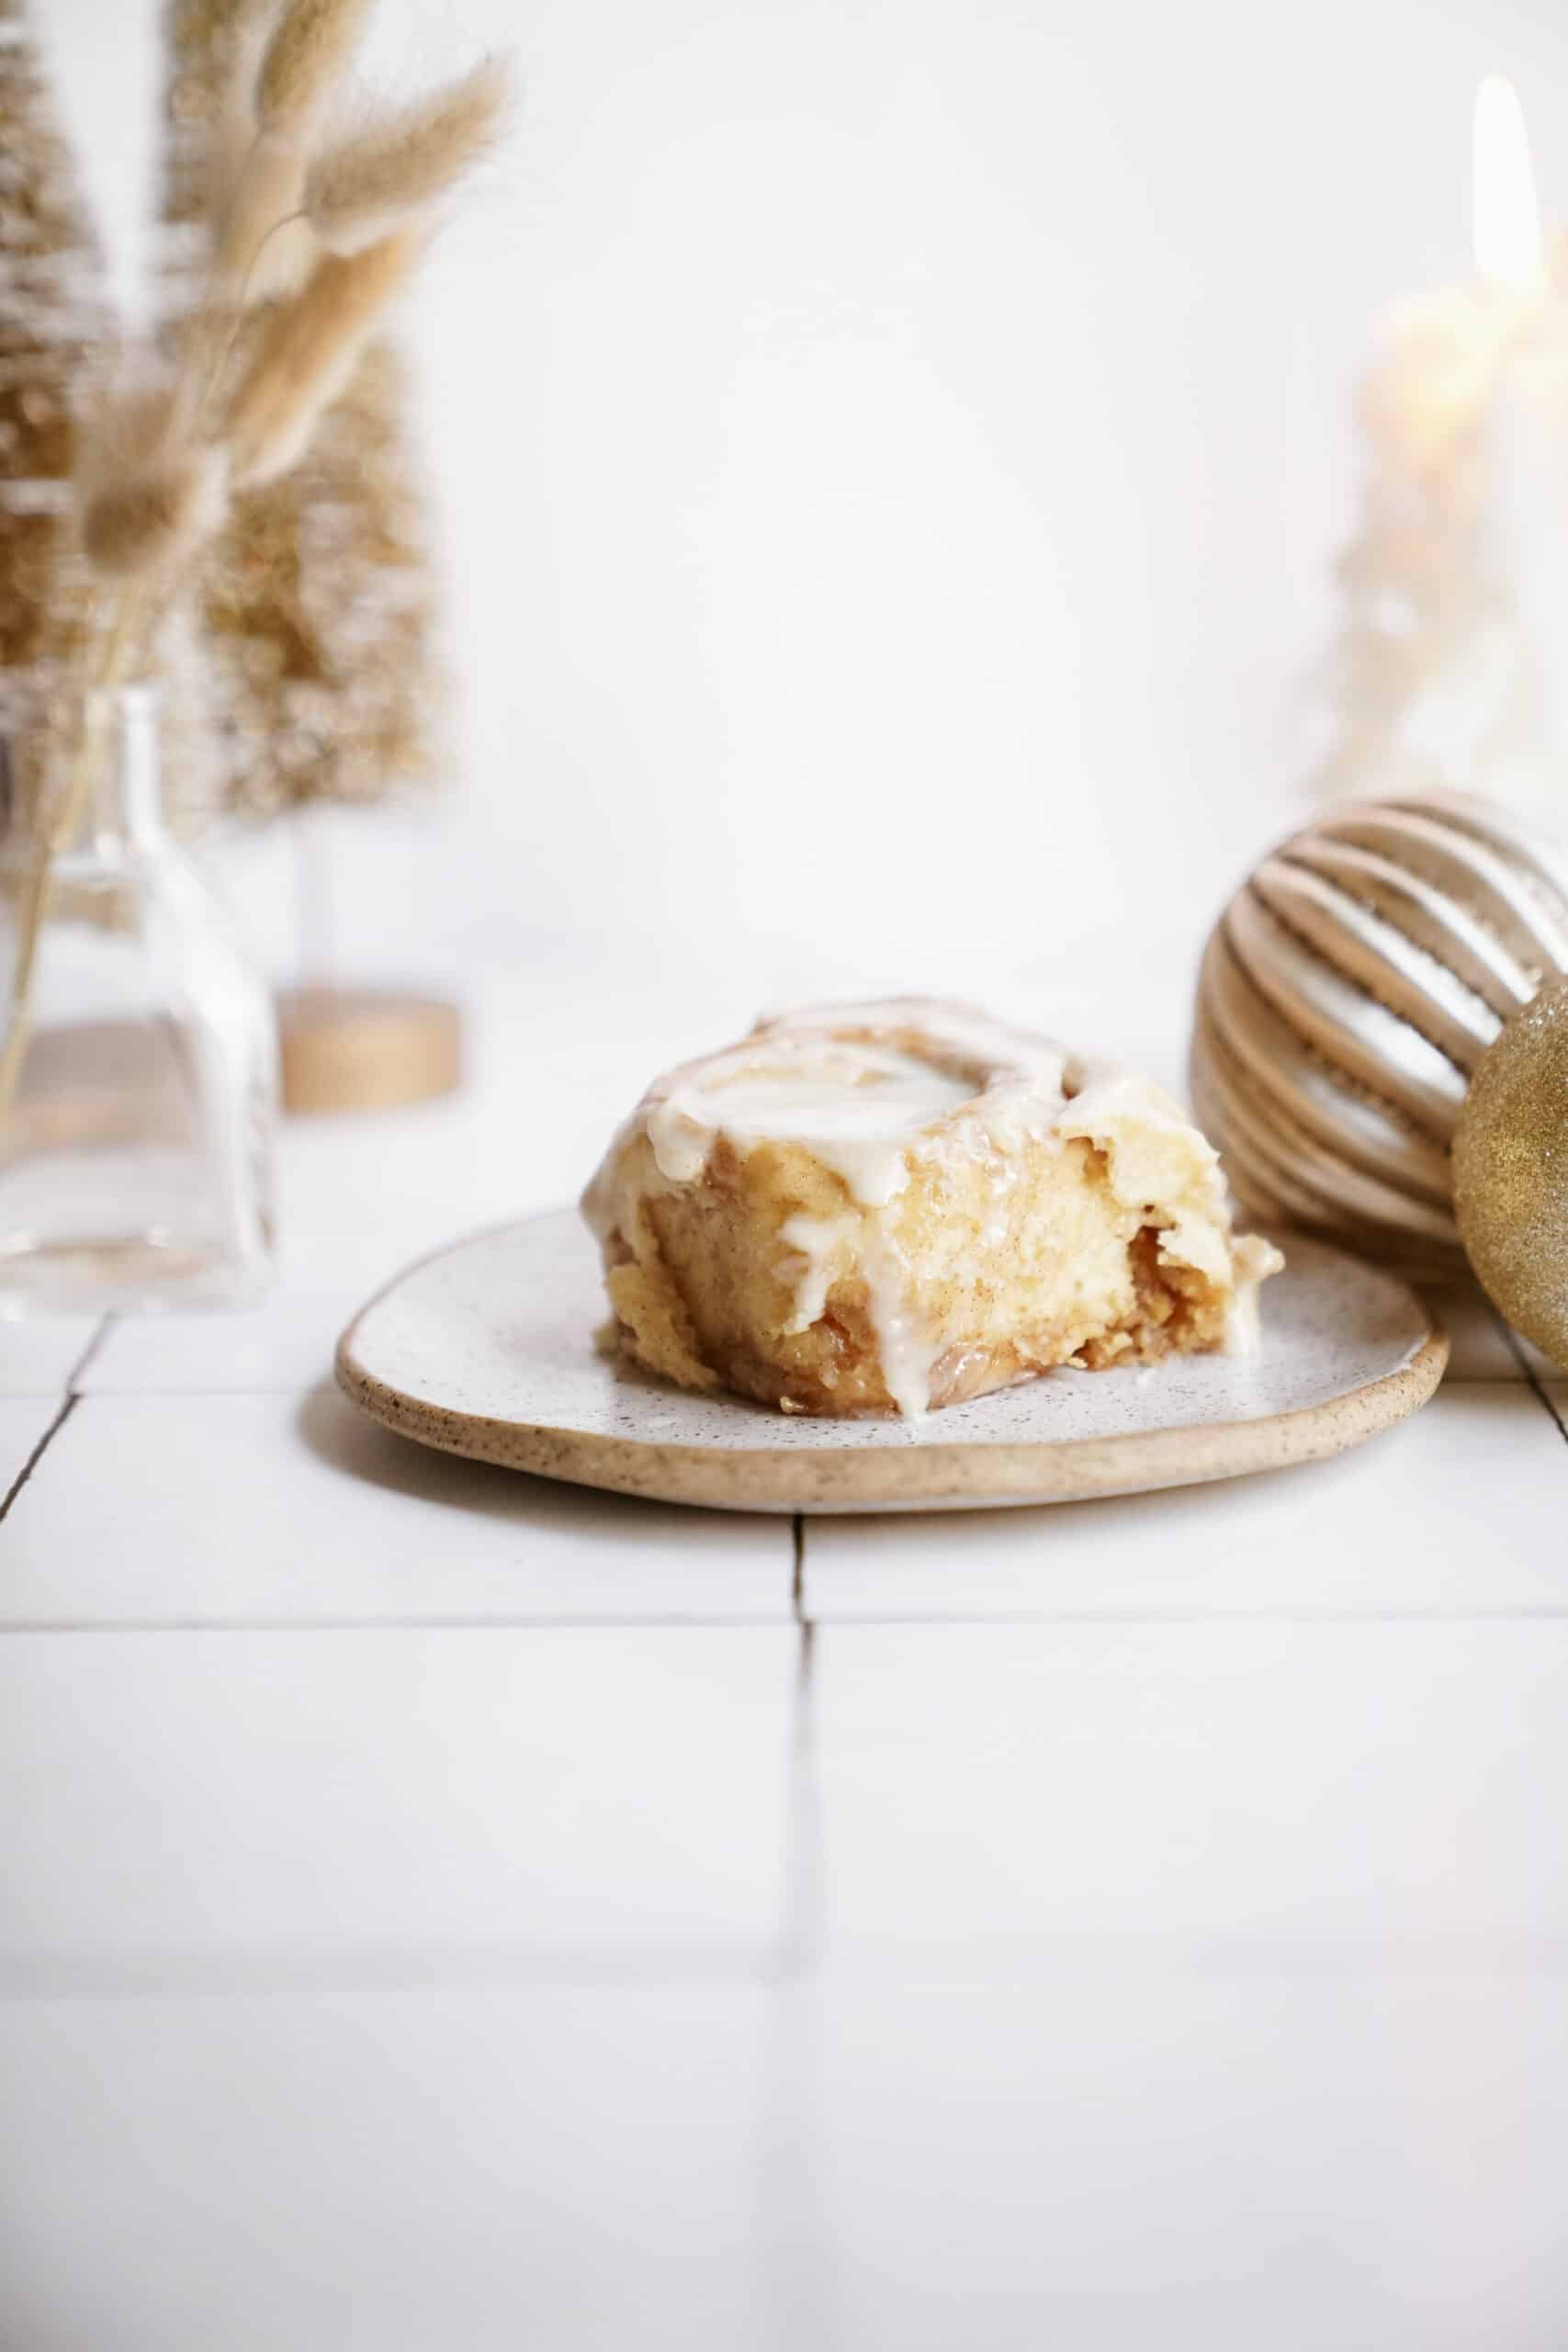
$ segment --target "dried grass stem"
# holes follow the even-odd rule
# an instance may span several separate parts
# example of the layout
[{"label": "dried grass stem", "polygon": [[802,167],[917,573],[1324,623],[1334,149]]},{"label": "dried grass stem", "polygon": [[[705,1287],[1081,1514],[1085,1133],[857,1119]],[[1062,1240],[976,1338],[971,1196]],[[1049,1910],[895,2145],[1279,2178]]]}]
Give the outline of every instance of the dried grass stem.
[{"label": "dried grass stem", "polygon": [[460,78],[427,98],[389,113],[318,158],[305,180],[304,214],[322,244],[338,254],[350,254],[377,241],[434,203],[492,148],[502,128],[512,97],[512,74],[505,60],[487,58]]},{"label": "dried grass stem", "polygon": [[213,257],[210,300],[220,302],[244,299],[257,257],[277,230],[300,209],[308,161],[303,147],[292,136],[265,130],[257,134],[227,205]]},{"label": "dried grass stem", "polygon": [[374,0],[289,0],[264,52],[255,85],[255,115],[262,130],[286,130],[297,135],[314,123],[350,60]]},{"label": "dried grass stem", "polygon": [[83,545],[89,560],[105,575],[122,578],[146,576],[179,563],[220,527],[225,508],[223,456],[216,448],[198,448],[167,458],[163,464],[101,490],[85,503],[83,516]]},{"label": "dried grass stem", "polygon": [[301,292],[279,304],[244,369],[228,410],[220,437],[231,452],[232,481],[240,489],[272,480],[299,456],[321,412],[344,387],[368,334],[413,267],[424,243],[421,235],[407,228],[350,256],[322,255]]}]

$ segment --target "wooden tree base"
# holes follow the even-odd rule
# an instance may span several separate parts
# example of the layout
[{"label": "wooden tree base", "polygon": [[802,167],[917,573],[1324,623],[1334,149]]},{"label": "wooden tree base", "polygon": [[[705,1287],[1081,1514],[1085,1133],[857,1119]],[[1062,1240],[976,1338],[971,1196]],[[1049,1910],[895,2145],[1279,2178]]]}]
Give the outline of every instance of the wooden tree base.
[{"label": "wooden tree base", "polygon": [[291,1114],[394,1108],[434,1099],[455,1091],[461,1078],[461,1021],[457,1004],[447,1000],[374,988],[355,989],[320,986],[281,991],[276,1001],[280,1036],[283,1106]]}]

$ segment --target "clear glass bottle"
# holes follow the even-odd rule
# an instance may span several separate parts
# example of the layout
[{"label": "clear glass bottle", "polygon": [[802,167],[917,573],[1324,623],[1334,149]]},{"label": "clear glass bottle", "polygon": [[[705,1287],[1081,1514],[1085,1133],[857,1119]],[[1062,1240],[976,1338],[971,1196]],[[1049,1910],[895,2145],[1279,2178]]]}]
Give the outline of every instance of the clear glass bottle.
[{"label": "clear glass bottle", "polygon": [[[0,1035],[21,1045],[0,1098],[0,1317],[54,1312],[131,1311],[248,1303],[265,1285],[271,1257],[270,1152],[276,1108],[276,1036],[269,996],[240,948],[231,917],[162,820],[157,689],[144,684],[73,696],[0,684]],[[51,861],[25,1019],[18,1023],[12,1000],[41,844],[76,789],[81,809]]]}]

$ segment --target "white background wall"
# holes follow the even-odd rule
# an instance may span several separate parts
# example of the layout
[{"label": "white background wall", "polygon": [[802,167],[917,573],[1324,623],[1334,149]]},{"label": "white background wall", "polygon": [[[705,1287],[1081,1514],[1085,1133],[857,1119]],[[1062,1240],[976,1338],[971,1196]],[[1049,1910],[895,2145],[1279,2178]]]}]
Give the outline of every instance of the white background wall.
[{"label": "white background wall", "polygon": [[[449,565],[451,636],[464,692],[453,796],[426,827],[355,827],[340,866],[360,960],[613,953],[604,941],[650,933],[677,959],[879,973],[958,976],[972,945],[1044,967],[1060,949],[1111,932],[1132,957],[1185,956],[1235,871],[1295,808],[1311,682],[1332,617],[1331,562],[1354,514],[1353,383],[1390,301],[1466,266],[1469,103],[1479,74],[1497,66],[1520,84],[1547,200],[1568,198],[1568,24],[1559,0],[386,0],[370,63],[378,79],[442,74],[502,39],[519,51],[527,93],[515,150],[442,248],[412,311]],[[97,176],[118,221],[146,164],[153,0],[40,0]]]}]

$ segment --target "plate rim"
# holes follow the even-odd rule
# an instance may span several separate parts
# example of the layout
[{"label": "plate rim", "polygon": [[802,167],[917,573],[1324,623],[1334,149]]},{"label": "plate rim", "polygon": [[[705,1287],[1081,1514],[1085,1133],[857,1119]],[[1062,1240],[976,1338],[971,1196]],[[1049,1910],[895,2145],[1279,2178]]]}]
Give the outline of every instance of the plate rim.
[{"label": "plate rim", "polygon": [[[1448,1363],[1450,1343],[1427,1298],[1395,1272],[1374,1269],[1404,1291],[1426,1323],[1426,1334],[1407,1363],[1337,1396],[1259,1418],[1073,1439],[1013,1442],[973,1438],[909,1445],[726,1448],[682,1444],[471,1413],[416,1397],[380,1380],[359,1361],[355,1347],[361,1327],[385,1298],[430,1265],[482,1242],[571,1212],[556,1209],[498,1221],[434,1249],[398,1270],[357,1311],[338,1340],[333,1358],[336,1383],[349,1401],[392,1432],[439,1452],[599,1490],[710,1509],[801,1512],[1044,1504],[1175,1488],[1330,1457],[1396,1425],[1429,1400]],[[1368,1262],[1320,1237],[1280,1228],[1285,1238],[1354,1263]]]}]

